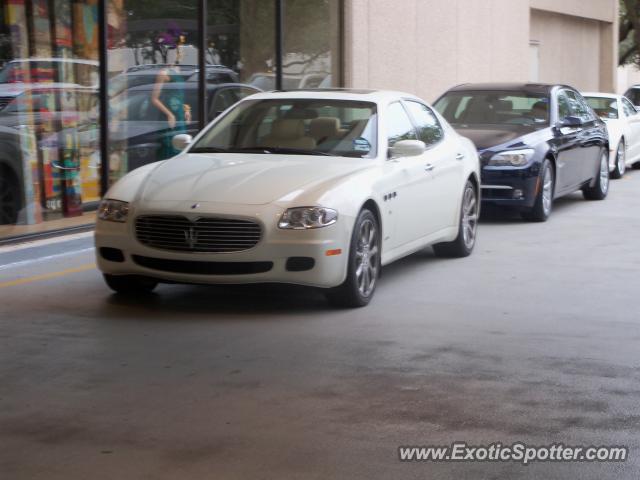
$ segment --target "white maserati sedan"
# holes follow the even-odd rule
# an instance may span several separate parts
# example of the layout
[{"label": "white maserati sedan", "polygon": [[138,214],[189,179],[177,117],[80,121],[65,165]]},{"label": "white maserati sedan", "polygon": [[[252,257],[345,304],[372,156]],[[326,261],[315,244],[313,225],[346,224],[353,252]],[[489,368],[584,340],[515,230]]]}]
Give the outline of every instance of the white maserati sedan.
[{"label": "white maserati sedan", "polygon": [[174,146],[183,152],[171,159],[137,168],[112,186],[100,204],[95,236],[97,262],[109,287],[119,293],[138,293],[151,290],[159,283],[230,284],[278,282],[322,287],[333,304],[349,307],[365,306],[372,298],[382,266],[432,244],[438,256],[469,256],[475,244],[479,211],[479,160],[473,142],[461,136],[425,102],[409,94],[385,91],[343,90],[304,91],[261,93],[247,97],[224,112],[194,139],[184,134],[174,137]]},{"label": "white maserati sedan", "polygon": [[610,153],[609,158],[609,168],[612,178],[616,179],[622,177],[628,167],[640,162],[640,114],[630,100],[621,95],[605,93],[583,93],[583,97],[596,113],[606,124],[609,136]]}]

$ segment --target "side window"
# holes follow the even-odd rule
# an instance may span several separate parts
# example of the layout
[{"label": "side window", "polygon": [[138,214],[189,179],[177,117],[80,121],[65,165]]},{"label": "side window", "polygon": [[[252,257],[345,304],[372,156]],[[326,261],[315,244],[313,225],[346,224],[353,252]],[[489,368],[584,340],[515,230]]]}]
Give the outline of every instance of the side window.
[{"label": "side window", "polygon": [[565,90],[564,92],[566,95],[573,115],[579,118],[584,122],[588,122],[593,120],[594,116],[591,112],[590,107],[588,107],[576,93],[570,90]]},{"label": "side window", "polygon": [[444,132],[435,115],[428,107],[420,103],[413,101],[406,101],[405,103],[416,124],[419,140],[423,141],[428,147],[437,143],[444,137]]},{"label": "side window", "polygon": [[622,104],[624,112],[626,116],[633,116],[637,114],[638,113],[633,105],[626,97],[622,97]]},{"label": "side window", "polygon": [[388,135],[388,146],[392,147],[397,141],[410,139],[415,140],[417,139],[416,133],[413,125],[404,108],[401,103],[395,102],[390,105],[387,114],[386,124]]},{"label": "side window", "polygon": [[625,97],[629,99],[632,103],[634,105],[640,105],[640,89],[632,88],[625,93]]},{"label": "side window", "polygon": [[212,118],[218,115],[236,102],[236,98],[232,89],[222,89],[217,92],[214,98],[212,107],[211,112]]},{"label": "side window", "polygon": [[557,98],[558,100],[558,117],[559,121],[563,120],[567,117],[573,115],[570,106],[569,101],[564,91],[560,91]]}]

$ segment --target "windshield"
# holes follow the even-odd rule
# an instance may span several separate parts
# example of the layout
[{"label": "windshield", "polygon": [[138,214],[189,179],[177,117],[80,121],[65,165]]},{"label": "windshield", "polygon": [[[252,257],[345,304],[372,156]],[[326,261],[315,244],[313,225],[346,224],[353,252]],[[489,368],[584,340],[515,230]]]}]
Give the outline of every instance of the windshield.
[{"label": "windshield", "polygon": [[434,106],[452,125],[510,125],[547,126],[549,122],[549,97],[545,95],[522,92],[496,91],[460,91],[448,93],[437,101]]},{"label": "windshield", "polygon": [[362,157],[370,158],[376,155],[376,144],[377,118],[376,105],[369,102],[317,99],[270,99],[266,100],[248,100],[240,103],[209,129],[201,139],[189,150],[193,153],[207,152],[292,153],[296,154]]},{"label": "windshield", "polygon": [[603,119],[618,119],[618,106],[616,98],[594,97],[584,97],[586,101],[592,108],[599,117]]}]

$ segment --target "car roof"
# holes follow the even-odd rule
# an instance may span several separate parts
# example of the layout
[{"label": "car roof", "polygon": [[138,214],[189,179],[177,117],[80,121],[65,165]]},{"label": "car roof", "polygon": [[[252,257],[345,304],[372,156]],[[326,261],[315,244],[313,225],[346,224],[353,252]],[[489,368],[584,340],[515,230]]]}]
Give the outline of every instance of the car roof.
[{"label": "car roof", "polygon": [[323,99],[340,100],[367,101],[375,103],[381,103],[387,101],[395,100],[399,98],[410,98],[423,101],[415,96],[407,93],[394,91],[382,90],[350,89],[345,89],[335,88],[333,89],[306,89],[282,91],[274,91],[257,94],[252,96],[251,99]]},{"label": "car roof", "polygon": [[11,63],[26,62],[50,62],[73,63],[78,63],[87,64],[95,66],[99,65],[98,61],[90,60],[86,59],[66,58],[42,57],[32,57],[28,58],[21,58],[13,59],[7,62],[7,64]]},{"label": "car roof", "polygon": [[[193,90],[198,88],[198,82],[184,81],[186,82],[178,82],[164,83],[161,89],[186,89]],[[243,87],[255,90],[257,92],[261,92],[261,90],[254,86],[240,83],[223,83],[217,84],[207,83],[206,86],[208,90],[213,90],[225,87]],[[129,92],[153,90],[155,83],[148,84],[136,86],[123,90]]]},{"label": "car roof", "polygon": [[553,88],[557,87],[574,88],[566,85],[539,83],[519,83],[515,82],[511,83],[499,83],[471,83],[461,84],[452,88],[447,92],[458,91],[520,91],[528,93],[545,94],[549,94]]},{"label": "car roof", "polygon": [[624,96],[617,94],[613,93],[595,92],[581,92],[582,96],[584,97],[605,98],[614,98],[619,100],[619,99]]}]

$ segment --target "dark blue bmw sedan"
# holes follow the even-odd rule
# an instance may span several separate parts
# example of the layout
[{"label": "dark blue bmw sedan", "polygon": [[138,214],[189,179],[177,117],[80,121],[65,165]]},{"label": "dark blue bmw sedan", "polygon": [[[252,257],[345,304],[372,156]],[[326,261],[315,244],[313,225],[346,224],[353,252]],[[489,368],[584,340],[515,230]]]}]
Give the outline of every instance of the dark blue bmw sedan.
[{"label": "dark blue bmw sedan", "polygon": [[551,213],[554,199],[581,189],[586,200],[601,200],[606,197],[609,189],[608,138],[606,127],[585,101],[578,91],[566,85],[530,84],[465,84],[450,89],[435,102],[434,106],[460,134],[469,138],[475,143],[480,155],[483,202],[520,208],[524,218],[534,221],[545,221]]}]

